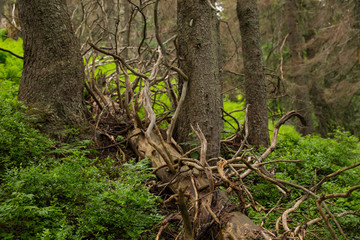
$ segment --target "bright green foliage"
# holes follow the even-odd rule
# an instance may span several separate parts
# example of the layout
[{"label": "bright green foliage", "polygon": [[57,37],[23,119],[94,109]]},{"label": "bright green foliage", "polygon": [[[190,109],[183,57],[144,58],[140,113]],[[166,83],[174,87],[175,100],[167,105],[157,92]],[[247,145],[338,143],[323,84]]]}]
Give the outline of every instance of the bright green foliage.
[{"label": "bright green foliage", "polygon": [[[127,164],[124,169],[120,169],[115,161],[109,158],[102,160],[89,160],[83,153],[91,153],[85,148],[89,143],[85,141],[74,144],[62,144],[61,148],[51,150],[54,143],[26,124],[23,115],[18,111],[24,108],[21,104],[11,99],[0,101],[0,159],[2,176],[0,189],[0,239],[139,239],[140,235],[145,232],[162,218],[157,213],[157,198],[150,194],[141,183],[152,176],[146,174],[148,165],[141,161],[138,165]],[[50,157],[49,153],[57,155],[69,155],[64,159],[57,160]]]},{"label": "bright green foliage", "polygon": [[[233,102],[225,97],[223,100],[223,106],[224,110],[236,119],[239,123],[239,124],[243,124],[244,123],[245,115],[245,101],[243,100],[241,95],[238,95],[238,97],[241,101],[237,102]],[[223,138],[227,137],[236,131],[238,127],[237,123],[233,118],[229,116],[224,113],[223,115],[225,120],[224,123],[224,127],[222,136]]]},{"label": "bright green foliage", "polygon": [[[314,177],[318,180],[327,175],[339,169],[353,164],[360,160],[359,140],[355,137],[346,132],[336,131],[333,138],[324,139],[318,136],[314,136],[303,138],[297,135],[284,135],[280,140],[276,154],[281,155],[282,159],[302,160],[302,162],[294,164],[281,163],[280,170],[294,177],[298,184],[307,185],[311,183]],[[351,186],[356,184],[360,184],[360,179],[355,176],[351,179],[342,177],[350,174],[344,173],[339,176],[337,182],[345,186]],[[314,172],[316,169],[316,175]]]},{"label": "bright green foliage", "polygon": [[141,234],[145,232],[160,220],[161,216],[157,212],[157,198],[149,193],[141,183],[152,176],[146,174],[148,167],[148,161],[135,164],[128,164],[122,171],[118,180],[111,180],[104,177],[103,172],[84,156],[74,155],[54,164],[51,168],[41,165],[29,167],[25,169],[14,169],[8,172],[4,180],[3,189],[0,193],[0,239],[7,239],[139,239]]},{"label": "bright green foliage", "polygon": [[[94,150],[89,150],[90,140],[67,143],[56,143],[41,134],[27,123],[30,119],[21,113],[26,109],[22,104],[15,100],[21,75],[22,65],[22,60],[14,57],[7,53],[0,52],[0,239],[140,239],[142,234],[149,231],[162,218],[157,212],[158,199],[148,192],[143,182],[151,177],[148,173],[148,164],[144,162],[136,164],[129,164],[121,169],[118,162],[110,158],[89,160],[84,154],[93,154]],[[0,40],[0,47],[11,50],[19,55],[23,55],[21,48],[22,40],[15,41],[10,39]],[[66,130],[72,135],[77,135],[79,130],[70,128]],[[67,158],[59,159],[54,158],[59,156]]]},{"label": "bright green foliage", "polygon": [[[4,51],[0,51],[0,96],[6,95],[10,95],[13,97],[15,97],[18,86],[21,76],[23,64],[23,60],[16,57]],[[16,40],[9,38],[4,39],[0,37],[0,48],[8,50],[18,55],[23,56],[23,51],[22,46],[23,42],[21,38]]]},{"label": "bright green foliage", "polygon": [[[301,162],[295,163],[277,163],[278,167],[274,178],[282,179],[309,188],[317,183],[325,176],[338,170],[359,162],[360,158],[359,140],[346,132],[336,131],[332,138],[325,139],[318,136],[314,136],[302,137],[294,131],[288,129],[279,136],[279,141],[275,152],[271,155],[272,159],[302,160]],[[317,191],[317,195],[341,192],[346,192],[351,186],[360,185],[360,167],[344,172],[332,178],[322,185],[322,188]],[[252,191],[254,198],[264,206],[270,208],[274,207],[281,194],[273,185],[259,178],[252,179]],[[335,215],[347,211],[354,211],[360,208],[360,195],[359,191],[355,191],[350,198],[338,198],[331,200],[332,204],[327,205]],[[360,234],[354,230],[360,223],[360,218],[348,215],[339,219],[340,223],[350,239],[360,239]],[[308,201],[299,207],[304,211],[309,220],[319,216],[313,198],[310,197]],[[305,194],[300,190],[294,189],[290,197],[284,198],[281,203],[288,207],[293,206],[295,198]],[[271,227],[271,223],[275,222],[280,215],[277,213],[273,213],[266,219],[267,227]],[[293,214],[290,216],[295,223],[306,221],[301,215]],[[250,216],[260,221],[264,215],[250,210]],[[331,239],[326,234],[323,239]]]},{"label": "bright green foliage", "polygon": [[22,166],[23,167],[43,161],[42,157],[49,152],[52,142],[49,138],[43,136],[36,130],[29,126],[26,122],[24,116],[20,111],[26,109],[23,105],[15,100],[3,98],[5,97],[0,95],[0,170],[0,177],[5,169]]}]

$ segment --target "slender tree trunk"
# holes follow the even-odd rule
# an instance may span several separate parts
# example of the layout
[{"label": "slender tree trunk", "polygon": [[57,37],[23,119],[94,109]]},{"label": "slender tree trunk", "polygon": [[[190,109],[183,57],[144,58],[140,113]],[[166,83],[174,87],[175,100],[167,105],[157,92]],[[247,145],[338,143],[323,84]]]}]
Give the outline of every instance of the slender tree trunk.
[{"label": "slender tree trunk", "polygon": [[[129,2],[126,0],[120,0],[120,28],[121,32],[120,35],[121,47],[128,47],[129,45],[129,38],[128,25],[130,18],[131,11]],[[128,49],[125,49],[122,54],[122,55],[126,60],[128,57]]]},{"label": "slender tree trunk", "polygon": [[268,146],[270,142],[268,130],[267,101],[267,96],[265,79],[260,40],[258,9],[256,0],[237,0],[237,13],[240,24],[240,29],[242,40],[242,47],[244,63],[245,83],[245,91],[246,103],[248,106],[248,126],[249,132],[248,141],[251,145],[260,146]]},{"label": "slender tree trunk", "polygon": [[324,90],[318,83],[314,83],[311,85],[310,92],[310,98],[314,106],[315,115],[318,123],[318,125],[316,128],[316,132],[320,134],[323,137],[328,137],[328,132],[332,130],[333,121],[334,117],[332,110],[326,101],[325,97],[324,96]]},{"label": "slender tree trunk", "polygon": [[[198,123],[208,142],[207,157],[217,157],[220,153],[220,145],[222,124],[221,111],[222,106],[219,73],[219,22],[215,11],[211,7],[208,1],[200,0],[178,0],[178,51],[180,67],[189,78],[188,90],[183,107],[180,110],[180,114],[175,131],[175,137],[178,142],[186,142],[192,139],[189,135],[191,131],[190,124]],[[210,2],[214,4],[213,0]]]},{"label": "slender tree trunk", "polygon": [[3,19],[4,10],[5,0],[0,0],[0,28],[3,28],[2,17]]},{"label": "slender tree trunk", "polygon": [[52,130],[62,128],[66,125],[82,124],[84,117],[83,90],[84,84],[84,68],[82,58],[79,51],[80,47],[78,42],[75,38],[65,0],[18,0],[19,14],[24,40],[24,66],[19,91],[19,99],[27,105],[35,108],[41,112],[42,119],[44,127],[44,131],[51,132]]},{"label": "slender tree trunk", "polygon": [[289,35],[288,40],[291,57],[290,64],[291,65],[290,70],[292,79],[295,86],[295,105],[296,111],[302,115],[305,118],[307,125],[303,126],[299,120],[296,127],[297,131],[303,135],[307,135],[313,133],[312,107],[310,102],[308,82],[306,78],[302,72],[297,71],[300,66],[304,64],[302,49],[303,42],[302,39],[302,35],[299,28],[299,11],[298,6],[300,1],[296,0],[286,0],[285,5],[285,17],[288,31]]},{"label": "slender tree trunk", "polygon": [[353,23],[353,27],[358,31],[357,35],[358,45],[358,63],[360,64],[360,31],[360,1],[358,0],[354,0],[355,4],[354,11]]}]

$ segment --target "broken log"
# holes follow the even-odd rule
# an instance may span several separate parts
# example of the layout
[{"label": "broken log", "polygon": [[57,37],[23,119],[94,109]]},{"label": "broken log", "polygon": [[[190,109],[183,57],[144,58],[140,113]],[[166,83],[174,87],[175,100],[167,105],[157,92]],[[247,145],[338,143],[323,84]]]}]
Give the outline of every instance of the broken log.
[{"label": "broken log", "polygon": [[[208,239],[231,240],[256,239],[271,239],[264,231],[239,210],[239,206],[231,202],[228,198],[226,192],[217,188],[211,191],[209,185],[210,182],[205,173],[194,168],[189,165],[181,164],[181,154],[173,147],[169,144],[163,141],[153,131],[147,139],[140,129],[136,129],[129,135],[134,136],[130,139],[130,143],[136,154],[141,158],[150,158],[153,168],[157,169],[156,174],[161,181],[167,184],[168,188],[175,194],[185,190],[184,195],[190,196],[187,202],[187,206],[192,223],[193,235],[196,240]],[[167,166],[167,162],[162,157],[167,154],[171,155],[170,156],[173,166],[177,166],[174,174]]]}]

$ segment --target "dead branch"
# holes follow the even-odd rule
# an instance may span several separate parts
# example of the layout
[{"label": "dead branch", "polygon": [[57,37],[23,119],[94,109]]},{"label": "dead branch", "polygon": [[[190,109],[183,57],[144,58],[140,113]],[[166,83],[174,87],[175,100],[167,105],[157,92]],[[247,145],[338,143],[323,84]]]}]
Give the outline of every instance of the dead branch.
[{"label": "dead branch", "polygon": [[360,163],[357,163],[352,165],[338,170],[333,173],[330,174],[326,176],[320,181],[312,188],[313,191],[319,189],[323,183],[332,177],[333,177],[343,172],[348,170],[359,166],[360,164]]},{"label": "dead branch", "polygon": [[192,129],[200,140],[201,145],[200,158],[200,164],[204,166],[205,173],[209,182],[210,190],[212,193],[214,190],[214,182],[211,169],[207,161],[206,162],[207,145],[207,141],[205,137],[198,124],[196,124],[196,130],[191,124],[191,127]]},{"label": "dead branch", "polygon": [[112,56],[113,58],[118,60],[128,69],[135,75],[141,77],[145,79],[149,79],[148,76],[142,73],[137,71],[128,64],[127,63],[123,58],[117,55],[110,52],[105,51],[93,44],[94,43],[89,42],[88,44],[97,51],[102,53],[106,55]]},{"label": "dead branch", "polygon": [[188,210],[186,206],[184,194],[185,192],[185,190],[181,188],[180,187],[178,191],[179,195],[178,204],[181,215],[183,219],[184,227],[184,231],[185,239],[188,240],[193,240],[194,238],[193,228],[191,223],[190,216]]},{"label": "dead branch", "polygon": [[185,81],[182,88],[182,93],[176,109],[167,130],[167,142],[170,143],[171,143],[173,133],[175,126],[177,120],[179,115],[180,109],[182,106],[185,100],[185,97],[187,93],[188,85],[188,81]]},{"label": "dead branch", "polygon": [[335,216],[330,210],[327,206],[325,202],[322,202],[322,204],[325,209],[328,213],[330,217],[331,217],[338,229],[340,233],[344,238],[345,239],[347,239],[347,237],[346,237],[344,232],[342,228],[338,222]]},{"label": "dead branch", "polygon": [[289,229],[287,219],[289,214],[296,211],[303,202],[308,198],[309,194],[306,194],[299,200],[295,203],[293,207],[288,209],[282,214],[281,218],[283,229],[288,232],[290,232],[290,227]]}]

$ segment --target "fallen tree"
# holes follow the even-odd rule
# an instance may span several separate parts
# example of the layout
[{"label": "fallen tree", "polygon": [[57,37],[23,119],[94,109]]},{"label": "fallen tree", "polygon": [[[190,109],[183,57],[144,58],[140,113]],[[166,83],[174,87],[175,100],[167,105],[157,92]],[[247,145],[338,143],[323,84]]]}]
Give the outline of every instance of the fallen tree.
[{"label": "fallen tree", "polygon": [[[182,154],[170,144],[165,141],[156,125],[154,131],[144,133],[139,129],[132,130],[130,141],[132,147],[140,158],[149,158],[157,176],[175,194],[183,220],[184,226],[184,233],[185,239],[209,239],[209,233],[215,239],[271,239],[268,235],[265,230],[259,227],[244,214],[245,206],[244,193],[245,195],[245,186],[238,186],[229,180],[224,171],[225,168],[232,168],[238,174],[234,167],[246,168],[250,171],[255,171],[266,179],[274,183],[284,192],[289,192],[284,185],[273,179],[271,175],[261,164],[268,155],[275,149],[277,136],[280,126],[293,116],[297,116],[301,118],[296,112],[292,111],[279,120],[274,129],[273,140],[271,145],[257,161],[255,164],[251,165],[244,159],[245,153],[240,157],[236,157],[229,160],[219,158],[217,162],[217,166],[210,167],[206,159],[206,150],[207,142],[199,127],[193,128],[201,143],[201,147],[200,160],[189,158],[186,156],[190,153]],[[231,190],[236,191],[238,196],[242,201],[240,206],[230,201],[225,191],[217,187],[222,185],[227,185]],[[235,166],[234,162],[241,162],[245,163]],[[185,203],[184,196],[189,198]],[[245,171],[244,178],[249,173]],[[245,145],[243,143],[239,150]],[[245,143],[247,134],[243,142]],[[218,172],[213,175],[213,171]],[[220,177],[219,181],[215,180]]]},{"label": "fallen tree", "polygon": [[[197,161],[193,159],[186,159],[173,147],[160,139],[162,138],[152,132],[151,136],[151,140],[147,139],[140,129],[135,129],[131,134],[136,136],[131,138],[130,142],[136,153],[142,158],[148,158],[150,159],[158,177],[177,196],[180,210],[183,218],[185,235],[185,239],[209,239],[209,234],[213,235],[213,239],[259,239],[260,236],[266,236],[265,232],[240,211],[239,207],[230,201],[224,191],[214,187],[213,179],[209,180],[204,172],[204,167]],[[162,155],[167,154],[172,163],[176,166],[176,171],[172,173]],[[188,200],[184,202],[184,196],[188,196]],[[188,215],[183,212],[191,212]],[[187,226],[185,222],[191,222]]]},{"label": "fallen tree", "polygon": [[[178,110],[186,93],[187,82],[184,83],[181,96],[178,100],[171,119],[163,114],[156,115],[153,108],[157,93],[151,87],[164,80],[169,72],[165,71],[164,76],[159,78],[157,74],[162,56],[161,51],[158,51],[158,58],[149,76],[129,66],[119,55],[111,54],[93,45],[94,50],[113,57],[116,61],[118,72],[123,71],[125,88],[122,93],[118,88],[117,95],[107,97],[100,91],[96,91],[96,84],[88,84],[89,92],[93,99],[93,108],[96,128],[101,125],[103,119],[118,119],[126,115],[123,132],[128,132],[128,137],[118,143],[116,140],[120,133],[116,134],[109,130],[109,125],[104,125],[106,129],[102,129],[103,134],[111,140],[111,145],[106,147],[117,147],[125,161],[125,155],[119,145],[124,142],[129,141],[134,151],[139,158],[149,158],[156,174],[164,187],[170,189],[173,195],[163,203],[176,200],[179,211],[177,219],[181,218],[183,225],[182,229],[177,238],[190,239],[215,239],[304,239],[309,232],[307,227],[324,221],[327,230],[334,239],[338,239],[330,219],[334,222],[341,235],[345,235],[336,219],[349,214],[356,215],[358,211],[346,212],[336,215],[332,213],[326,205],[326,199],[350,197],[353,191],[358,190],[360,186],[354,186],[344,193],[332,194],[321,196],[317,192],[326,181],[342,172],[357,167],[360,163],[354,164],[326,176],[312,186],[302,186],[280,179],[274,178],[274,171],[267,170],[266,165],[281,161],[286,162],[297,162],[302,160],[285,160],[265,161],[271,152],[275,149],[280,126],[289,119],[295,116],[302,120],[301,116],[293,111],[286,114],[275,124],[271,145],[259,158],[247,148],[246,140],[248,135],[246,115],[244,124],[235,135],[241,135],[241,141],[237,151],[230,159],[219,158],[211,159],[206,159],[207,142],[201,130],[197,125],[193,126],[194,133],[198,136],[201,145],[184,154],[172,137],[173,128],[178,116]],[[256,202],[242,180],[254,172],[259,177],[274,184],[285,198],[291,194],[292,189],[299,189],[303,195],[289,207],[284,209],[276,205],[270,209],[266,209]],[[270,231],[255,224],[245,213],[247,208],[252,208],[256,211],[266,212],[265,217],[276,210],[281,215],[274,224],[275,228]],[[311,197],[315,200],[316,208],[320,215],[305,222],[293,222],[289,215],[302,213],[298,207]],[[170,123],[166,134],[161,134],[157,126],[165,120]],[[162,232],[169,223],[170,216],[164,220],[156,239],[160,239]],[[229,200],[228,193],[235,193],[240,204],[235,204]],[[190,152],[200,149],[200,159],[189,158]],[[145,118],[140,117],[139,110],[143,106],[145,110]],[[137,77],[134,81],[130,82],[128,71]],[[174,93],[171,84],[165,86],[167,92]],[[178,68],[169,68],[179,74],[183,74]],[[90,78],[93,73],[89,70],[88,74]],[[224,186],[226,191],[219,189]],[[140,90],[135,92],[137,86]]]}]

